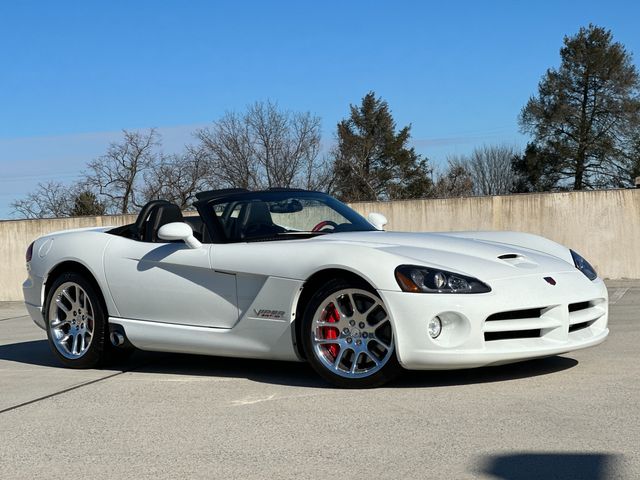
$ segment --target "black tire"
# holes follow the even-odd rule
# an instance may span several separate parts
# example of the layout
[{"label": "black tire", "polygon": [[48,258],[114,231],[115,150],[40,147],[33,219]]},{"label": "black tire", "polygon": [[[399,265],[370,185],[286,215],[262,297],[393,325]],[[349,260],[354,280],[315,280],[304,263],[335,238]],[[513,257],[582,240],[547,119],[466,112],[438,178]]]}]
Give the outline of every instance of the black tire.
[{"label": "black tire", "polygon": [[[107,313],[102,297],[85,277],[75,272],[65,272],[54,279],[48,292],[44,307],[44,316],[49,344],[53,353],[61,363],[70,368],[96,368],[104,365],[107,357],[107,340],[105,332],[107,332]],[[59,288],[65,285],[76,285],[85,292],[89,302],[87,319],[91,316],[92,326],[92,333],[85,351],[75,357],[71,358],[73,353],[65,349],[60,340],[56,340],[50,324],[52,303],[59,294]],[[67,319],[82,322],[82,314],[87,312],[78,311],[78,316],[74,318],[71,311],[67,314],[60,314],[60,310],[56,310],[57,314],[66,317],[60,323],[65,322],[65,326],[55,331],[63,333],[69,323],[69,329],[76,328],[76,323],[72,326]],[[85,295],[79,294],[76,288],[76,295]],[[64,301],[67,305],[71,302]]]},{"label": "black tire", "polygon": [[[397,360],[393,335],[390,322],[388,322],[388,328],[391,333],[387,341],[390,345],[390,350],[384,357],[384,363],[380,362],[381,367],[371,373],[367,373],[365,369],[361,374],[352,375],[337,368],[332,368],[327,364],[335,358],[319,357],[323,354],[319,349],[312,338],[315,334],[314,317],[319,310],[332,296],[338,292],[357,289],[368,294],[371,299],[375,298],[386,314],[386,309],[380,298],[372,288],[364,283],[337,278],[326,283],[312,296],[305,309],[302,321],[302,343],[307,359],[316,372],[324,379],[333,385],[343,388],[371,388],[380,386],[394,379],[402,372],[402,368]],[[372,361],[370,357],[355,353],[351,346],[345,345],[345,355],[352,353],[357,364],[359,359],[366,361]],[[358,339],[366,337],[356,328]],[[366,325],[368,329],[377,328]],[[349,342],[355,342],[352,337]],[[373,335],[369,341],[373,342]]]}]

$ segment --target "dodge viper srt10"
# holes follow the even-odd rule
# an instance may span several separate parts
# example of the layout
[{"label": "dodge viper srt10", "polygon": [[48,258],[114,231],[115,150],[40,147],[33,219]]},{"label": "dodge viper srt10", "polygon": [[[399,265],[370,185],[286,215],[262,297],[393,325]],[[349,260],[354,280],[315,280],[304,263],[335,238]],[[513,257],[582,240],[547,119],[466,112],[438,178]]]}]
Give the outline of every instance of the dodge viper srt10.
[{"label": "dodge viper srt10", "polygon": [[92,368],[133,349],[307,362],[327,381],[342,387],[367,387],[381,385],[405,369],[453,369],[495,365],[560,354],[602,343],[608,334],[608,295],[605,285],[589,263],[577,253],[547,239],[526,233],[504,232],[400,233],[381,230],[386,221],[381,214],[371,214],[368,220],[330,196],[317,192],[289,189],[254,191],[226,189],[198,193],[194,212],[185,214],[175,205],[162,199],[147,203],[133,224],[117,227],[86,228],[48,234],[32,242],[26,254],[28,277],[23,286],[26,307],[35,323],[46,331],[53,352],[67,367]]}]

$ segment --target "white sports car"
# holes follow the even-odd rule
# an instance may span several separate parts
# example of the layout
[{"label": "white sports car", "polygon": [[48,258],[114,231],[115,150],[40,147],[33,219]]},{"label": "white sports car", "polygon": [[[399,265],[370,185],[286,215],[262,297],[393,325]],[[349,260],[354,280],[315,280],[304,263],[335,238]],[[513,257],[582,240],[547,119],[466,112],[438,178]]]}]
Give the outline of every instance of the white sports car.
[{"label": "white sports car", "polygon": [[589,263],[572,250],[537,235],[511,232],[402,233],[382,231],[384,216],[373,213],[368,220],[330,196],[321,193],[289,189],[257,191],[230,189],[198,193],[197,216],[185,216],[175,204],[160,200],[145,205],[134,224],[116,228],[88,228],[49,234],[34,241],[26,251],[28,277],[23,286],[26,305],[35,323],[46,331],[53,353],[68,367],[92,368],[133,347],[146,350],[309,362],[322,377],[340,387],[364,387],[382,385],[403,369],[455,369],[507,363],[559,354],[601,343],[608,334],[608,297],[606,287]]}]

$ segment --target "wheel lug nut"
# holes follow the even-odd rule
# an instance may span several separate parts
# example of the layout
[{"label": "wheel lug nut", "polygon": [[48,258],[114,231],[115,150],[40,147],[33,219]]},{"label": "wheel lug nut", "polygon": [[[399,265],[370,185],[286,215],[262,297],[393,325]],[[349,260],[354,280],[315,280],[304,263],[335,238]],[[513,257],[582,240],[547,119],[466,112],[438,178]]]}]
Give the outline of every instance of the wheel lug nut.
[{"label": "wheel lug nut", "polygon": [[356,321],[352,320],[348,323],[352,326],[355,326],[355,322]]},{"label": "wheel lug nut", "polygon": [[359,324],[359,328],[365,328],[365,324],[364,322],[360,322]]},{"label": "wheel lug nut", "polygon": [[363,332],[362,335],[363,338],[367,338],[368,336],[367,332]]},{"label": "wheel lug nut", "polygon": [[349,335],[350,332],[348,328],[344,328],[343,330],[343,334],[345,335]]},{"label": "wheel lug nut", "polygon": [[348,344],[352,343],[352,338],[350,337],[349,336],[346,340]]},{"label": "wheel lug nut", "polygon": [[356,340],[356,345],[361,345],[362,343],[362,341],[360,340]]}]

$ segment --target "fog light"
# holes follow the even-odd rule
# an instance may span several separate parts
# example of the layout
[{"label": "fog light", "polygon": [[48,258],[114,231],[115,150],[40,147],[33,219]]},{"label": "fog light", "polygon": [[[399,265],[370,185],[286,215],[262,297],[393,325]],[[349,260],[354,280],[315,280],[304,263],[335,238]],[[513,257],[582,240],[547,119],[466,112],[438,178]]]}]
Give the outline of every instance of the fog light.
[{"label": "fog light", "polygon": [[442,329],[442,324],[440,318],[436,316],[430,320],[428,326],[428,330],[430,335],[433,339],[437,338],[440,334]]}]

